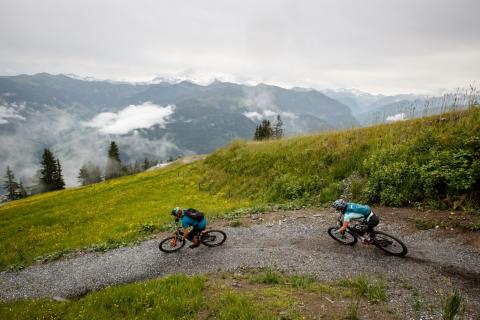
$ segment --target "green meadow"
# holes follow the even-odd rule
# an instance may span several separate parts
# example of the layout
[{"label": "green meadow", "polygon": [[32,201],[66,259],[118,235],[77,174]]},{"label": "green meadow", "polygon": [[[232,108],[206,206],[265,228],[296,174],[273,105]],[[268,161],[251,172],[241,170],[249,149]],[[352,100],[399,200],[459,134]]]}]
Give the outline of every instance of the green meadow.
[{"label": "green meadow", "polygon": [[[336,283],[317,282],[313,277],[298,275],[288,276],[275,271],[268,270],[259,272],[244,273],[234,275],[227,273],[198,276],[174,275],[148,281],[110,287],[89,294],[76,300],[59,302],[47,299],[17,301],[0,303],[0,319],[7,319],[167,319],[219,319],[223,320],[238,319],[256,319],[263,320],[286,319],[295,320],[316,318],[320,315],[325,318],[344,319],[352,314],[352,310],[360,315],[374,311],[384,315],[385,311],[389,316],[380,318],[385,319],[394,318],[392,312],[387,303],[387,294],[385,284],[380,280],[368,279],[363,275]],[[325,301],[325,306],[319,310],[318,301]],[[368,310],[361,309],[360,305],[368,305]]]},{"label": "green meadow", "polygon": [[201,208],[210,217],[233,211],[238,208],[250,206],[250,201],[229,199],[199,190],[198,182],[200,178],[195,164],[189,165],[174,165],[168,168],[112,180],[88,186],[33,196],[20,201],[14,201],[0,207],[0,267],[4,268],[9,265],[27,265],[40,257],[54,258],[71,250],[92,247],[96,250],[104,250],[135,241],[152,233],[167,229],[173,220],[170,214],[173,207],[178,206]]},{"label": "green meadow", "polygon": [[205,160],[187,164],[174,164],[166,168],[112,180],[84,187],[42,194],[9,203],[0,207],[0,269],[28,265],[38,259],[54,259],[69,251],[88,248],[96,250],[104,250],[131,243],[167,228],[172,220],[169,214],[174,206],[199,208],[211,218],[252,210],[267,210],[272,206],[288,207],[311,206],[322,206],[341,196],[357,201],[394,206],[427,207],[442,209],[461,209],[475,212],[480,206],[480,108],[473,107],[468,110],[424,118],[338,132],[329,132],[262,142],[236,141],[208,156]]}]

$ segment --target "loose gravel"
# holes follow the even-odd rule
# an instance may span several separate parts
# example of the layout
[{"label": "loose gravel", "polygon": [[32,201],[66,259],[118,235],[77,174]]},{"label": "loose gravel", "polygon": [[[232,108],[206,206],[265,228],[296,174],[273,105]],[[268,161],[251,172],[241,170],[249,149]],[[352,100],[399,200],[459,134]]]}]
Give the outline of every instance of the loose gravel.
[{"label": "loose gravel", "polygon": [[252,220],[253,225],[249,227],[223,228],[229,237],[222,247],[209,248],[204,246],[192,250],[186,246],[179,252],[170,254],[161,253],[158,248],[159,239],[145,241],[137,246],[120,248],[104,253],[90,253],[45,264],[37,264],[17,272],[0,272],[0,300],[13,300],[27,298],[40,298],[71,299],[106,286],[153,278],[183,271],[188,274],[238,270],[244,267],[270,267],[290,273],[312,274],[320,280],[332,281],[361,273],[385,279],[388,287],[389,304],[396,310],[410,314],[414,313],[413,297],[424,297],[426,303],[439,303],[454,287],[461,290],[469,307],[468,314],[480,314],[480,249],[465,245],[455,238],[437,237],[439,230],[415,231],[407,230],[405,222],[382,223],[376,228],[401,238],[406,244],[410,252],[404,259],[387,255],[374,247],[358,244],[354,246],[342,246],[329,237],[325,230],[334,224],[335,219],[329,211],[321,212],[310,210],[303,210],[292,213],[285,212],[283,217],[278,214],[259,222],[261,219]]}]

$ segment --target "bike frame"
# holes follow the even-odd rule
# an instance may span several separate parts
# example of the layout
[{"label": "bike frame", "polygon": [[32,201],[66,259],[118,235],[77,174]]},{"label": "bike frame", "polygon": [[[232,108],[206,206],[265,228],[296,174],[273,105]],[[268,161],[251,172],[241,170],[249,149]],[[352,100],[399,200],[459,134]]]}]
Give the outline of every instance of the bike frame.
[{"label": "bike frame", "polygon": [[[176,231],[174,232],[173,236],[176,237],[176,240],[181,239],[183,237],[183,233],[185,230],[179,226],[178,221],[179,220],[175,220]],[[202,236],[205,231],[206,230],[202,230],[199,234],[194,237],[200,240],[201,234]]]}]

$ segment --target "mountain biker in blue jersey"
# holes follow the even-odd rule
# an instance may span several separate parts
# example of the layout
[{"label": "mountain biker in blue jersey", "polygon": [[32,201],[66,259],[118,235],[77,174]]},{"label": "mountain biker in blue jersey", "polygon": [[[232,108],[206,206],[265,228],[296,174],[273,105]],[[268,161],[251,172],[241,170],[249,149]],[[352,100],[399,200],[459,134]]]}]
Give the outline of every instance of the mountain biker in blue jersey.
[{"label": "mountain biker in blue jersey", "polygon": [[[203,213],[193,208],[183,209],[177,207],[172,210],[171,214],[175,217],[175,222],[181,221],[181,224],[184,231],[182,241],[187,239],[193,243],[190,246],[190,248],[195,248],[199,246],[200,242],[197,236],[206,228],[207,221]],[[173,242],[172,246],[176,245]],[[191,229],[189,232],[189,227]]]},{"label": "mountain biker in blue jersey", "polygon": [[379,223],[379,217],[372,210],[369,206],[346,201],[342,199],[338,199],[333,203],[332,207],[339,211],[341,211],[343,215],[343,224],[337,231],[343,235],[352,220],[359,221],[367,226],[366,232],[367,234],[366,241],[370,242],[369,235],[373,230]]}]

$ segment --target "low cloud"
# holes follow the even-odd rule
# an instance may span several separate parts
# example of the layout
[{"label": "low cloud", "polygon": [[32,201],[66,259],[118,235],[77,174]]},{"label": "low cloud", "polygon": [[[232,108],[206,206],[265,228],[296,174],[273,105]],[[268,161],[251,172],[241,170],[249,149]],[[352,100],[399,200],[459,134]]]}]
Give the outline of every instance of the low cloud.
[{"label": "low cloud", "polygon": [[388,116],[386,119],[387,122],[393,122],[406,120],[406,114],[404,113],[400,113],[393,116]]},{"label": "low cloud", "polygon": [[169,118],[174,112],[176,106],[170,105],[163,107],[150,102],[146,102],[140,105],[130,105],[116,113],[108,112],[101,113],[96,116],[90,121],[84,124],[85,126],[98,129],[99,132],[105,134],[126,134],[136,129],[144,129],[149,128],[155,125],[160,125],[162,128],[168,122]]},{"label": "low cloud", "polygon": [[16,119],[25,120],[25,118],[17,113],[15,109],[5,106],[0,106],[0,124],[4,124],[8,123],[7,119],[11,119],[16,118]]},{"label": "low cloud", "polygon": [[257,121],[258,122],[262,120],[263,119],[270,119],[275,118],[278,114],[284,119],[296,119],[299,117],[295,114],[290,112],[276,112],[272,110],[267,109],[259,112],[255,111],[249,112],[245,112],[242,114],[253,121]]},{"label": "low cloud", "polygon": [[251,112],[245,112],[242,114],[253,121],[260,121],[263,117],[263,115],[258,112],[255,111]]}]

